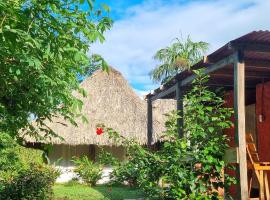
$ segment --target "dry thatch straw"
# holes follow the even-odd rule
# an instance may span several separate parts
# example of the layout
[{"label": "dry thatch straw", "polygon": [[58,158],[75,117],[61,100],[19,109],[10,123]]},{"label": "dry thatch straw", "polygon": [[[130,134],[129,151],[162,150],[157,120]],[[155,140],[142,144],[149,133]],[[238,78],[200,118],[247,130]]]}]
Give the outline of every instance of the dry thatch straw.
[{"label": "dry thatch straw", "polygon": [[[117,131],[122,135],[126,137],[136,139],[141,144],[146,144],[147,140],[147,106],[146,102],[138,97],[120,73],[111,67],[109,74],[101,70],[97,70],[91,77],[89,77],[81,83],[81,87],[88,93],[86,98],[79,97],[83,102],[84,104],[82,112],[88,119],[89,123],[83,123],[80,119],[76,120],[78,125],[77,127],[72,125],[61,117],[55,118],[54,117],[53,122],[45,122],[49,127],[59,135],[65,139],[63,141],[57,138],[55,138],[48,142],[55,144],[63,144],[74,145],[85,144],[108,145],[115,145],[107,136],[106,134],[98,135],[96,133],[96,128],[97,124],[103,124],[108,127],[110,127]],[[171,100],[163,102],[163,100],[154,102],[153,107],[153,134],[154,141],[157,141],[158,136],[165,130],[164,126],[165,120],[164,114],[175,108],[175,102]],[[33,138],[25,137],[26,141],[31,142],[36,142]],[[64,126],[60,123],[67,124]]]}]

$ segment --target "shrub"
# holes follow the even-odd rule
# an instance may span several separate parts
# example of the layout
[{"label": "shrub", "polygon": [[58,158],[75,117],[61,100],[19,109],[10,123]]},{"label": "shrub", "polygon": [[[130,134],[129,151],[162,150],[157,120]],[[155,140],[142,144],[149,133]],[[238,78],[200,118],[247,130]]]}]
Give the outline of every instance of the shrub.
[{"label": "shrub", "polygon": [[117,166],[115,166],[115,167],[110,175],[112,184],[122,184],[126,183],[130,186],[137,186],[138,180],[137,182],[138,177],[139,177],[137,173],[139,172],[138,168],[134,167],[137,165],[129,160],[128,162],[120,164]]},{"label": "shrub", "polygon": [[23,147],[17,144],[15,140],[9,135],[5,133],[0,133],[0,177],[2,177],[6,175],[7,174],[12,174],[14,175],[21,170],[29,168],[31,163],[43,164],[42,155],[43,151]]},{"label": "shrub", "polygon": [[102,176],[102,167],[101,165],[97,163],[93,163],[92,161],[87,158],[87,156],[83,156],[82,158],[74,158],[73,161],[76,167],[74,171],[83,181],[91,186],[95,186],[98,180],[100,180]]},{"label": "shrub", "polygon": [[102,148],[101,149],[101,150],[98,155],[97,161],[102,165],[107,166],[115,166],[119,165],[120,161],[109,152],[108,152]]},{"label": "shrub", "polygon": [[11,136],[5,133],[0,133],[0,196],[0,200],[19,199],[29,200],[36,199],[50,199],[52,195],[51,188],[52,185],[55,180],[58,172],[49,167],[44,165],[42,159],[42,151],[38,150],[30,149],[20,146]]},{"label": "shrub", "polygon": [[1,133],[0,131],[0,173],[1,176],[0,177],[3,177],[2,173],[9,171],[12,172],[16,171],[22,164],[22,163],[19,158],[20,156],[20,154],[18,152],[19,148],[11,136],[5,133]]},{"label": "shrub", "polygon": [[[145,192],[150,199],[181,199],[185,200],[202,199],[219,199],[217,189],[225,186],[223,180],[225,176],[222,169],[225,167],[223,156],[227,147],[227,137],[223,135],[222,130],[229,128],[232,124],[229,119],[233,112],[231,109],[223,107],[224,103],[223,98],[218,96],[216,92],[211,91],[205,84],[208,80],[209,76],[202,76],[201,71],[196,71],[198,77],[195,81],[191,90],[185,95],[184,100],[185,104],[184,109],[184,136],[178,139],[178,133],[177,120],[179,117],[178,113],[174,112],[169,115],[169,119],[166,123],[167,129],[163,136],[164,142],[159,151],[152,151],[142,147],[135,142],[125,138],[110,128],[104,128],[111,138],[127,148],[128,160],[115,169],[112,174],[114,180],[125,181],[138,184],[141,189]],[[229,183],[227,178],[225,184],[231,184]]]},{"label": "shrub", "polygon": [[59,174],[59,172],[48,166],[42,165],[33,164],[29,169],[25,169],[18,172],[18,175],[9,180],[0,180],[0,200],[12,200],[16,199],[33,200],[45,200],[52,199],[53,195],[52,187],[56,179]]}]

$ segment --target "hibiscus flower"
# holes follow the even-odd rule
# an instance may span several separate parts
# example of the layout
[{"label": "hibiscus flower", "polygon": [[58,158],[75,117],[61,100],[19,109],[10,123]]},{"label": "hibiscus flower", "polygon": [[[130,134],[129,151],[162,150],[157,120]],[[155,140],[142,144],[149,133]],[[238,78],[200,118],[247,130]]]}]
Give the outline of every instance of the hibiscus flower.
[{"label": "hibiscus flower", "polygon": [[103,133],[103,129],[101,128],[97,128],[96,130],[96,134],[99,135],[101,135]]}]

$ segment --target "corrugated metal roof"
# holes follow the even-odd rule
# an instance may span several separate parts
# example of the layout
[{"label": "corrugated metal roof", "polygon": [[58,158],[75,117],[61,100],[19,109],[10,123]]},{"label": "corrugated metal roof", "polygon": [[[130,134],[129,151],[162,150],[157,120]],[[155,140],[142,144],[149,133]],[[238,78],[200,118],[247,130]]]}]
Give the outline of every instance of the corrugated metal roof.
[{"label": "corrugated metal roof", "polygon": [[[249,45],[269,45],[270,47],[270,31],[266,30],[268,31],[254,31],[240,37],[229,42],[214,52],[207,56],[210,62],[215,62],[227,56],[232,54],[239,46],[244,49]],[[250,53],[249,56],[254,58],[255,59],[256,59],[257,51],[252,57]],[[265,53],[266,57],[269,56],[269,53]],[[258,57],[258,59],[262,59],[262,57]]]},{"label": "corrugated metal roof", "polygon": [[265,31],[259,30],[261,31],[254,31],[247,34],[236,39],[231,41],[231,43],[245,42],[248,43],[258,43],[269,44],[270,46],[270,31],[266,30]]}]

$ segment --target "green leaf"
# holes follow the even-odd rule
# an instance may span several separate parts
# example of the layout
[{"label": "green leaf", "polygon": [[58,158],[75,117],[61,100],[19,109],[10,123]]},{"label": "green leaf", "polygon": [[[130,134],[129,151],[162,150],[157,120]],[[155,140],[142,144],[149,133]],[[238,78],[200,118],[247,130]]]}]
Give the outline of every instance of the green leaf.
[{"label": "green leaf", "polygon": [[16,75],[20,75],[21,73],[20,69],[17,69],[16,71]]},{"label": "green leaf", "polygon": [[102,3],[101,5],[103,9],[107,12],[110,12],[110,7],[106,4]]},{"label": "green leaf", "polygon": [[40,68],[41,64],[40,60],[35,58],[34,60],[33,58],[33,62],[34,64],[36,69]]},{"label": "green leaf", "polygon": [[82,122],[86,124],[89,123],[88,119],[83,115],[80,117],[82,118]]},{"label": "green leaf", "polygon": [[212,127],[208,127],[209,132],[212,133],[213,133],[215,129]]},{"label": "green leaf", "polygon": [[100,42],[103,43],[105,40],[105,38],[102,33],[98,32],[97,31],[97,35],[98,37]]},{"label": "green leaf", "polygon": [[53,12],[56,12],[57,8],[55,4],[51,4],[51,8]]},{"label": "green leaf", "polygon": [[50,53],[50,44],[48,44],[46,50],[45,51],[45,55],[49,55]]},{"label": "green leaf", "polygon": [[76,52],[74,56],[74,59],[76,62],[81,60],[82,56],[81,58],[81,53],[80,52]]},{"label": "green leaf", "polygon": [[93,4],[92,0],[87,0],[89,7],[92,11],[93,8]]}]

